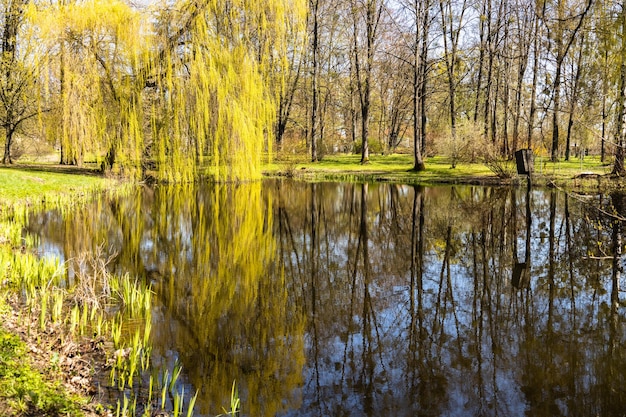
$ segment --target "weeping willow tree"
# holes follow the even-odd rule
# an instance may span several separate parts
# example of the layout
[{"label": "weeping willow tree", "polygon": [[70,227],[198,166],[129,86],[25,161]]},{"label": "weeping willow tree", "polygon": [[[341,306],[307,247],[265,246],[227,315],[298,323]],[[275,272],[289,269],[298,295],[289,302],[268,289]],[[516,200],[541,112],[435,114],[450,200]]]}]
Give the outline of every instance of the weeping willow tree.
[{"label": "weeping willow tree", "polygon": [[54,104],[42,125],[45,135],[61,149],[61,164],[81,164],[86,156],[90,156],[109,169],[118,163],[118,170],[125,169],[125,174],[130,176],[137,175],[143,147],[143,136],[137,123],[141,118],[141,109],[136,104],[140,95],[137,70],[148,55],[149,49],[148,35],[142,35],[147,20],[123,2],[95,0],[80,2],[72,0],[60,0],[46,4],[31,4],[28,14],[32,26],[37,28],[42,43],[47,44],[47,70],[45,74],[45,81],[50,99]]},{"label": "weeping willow tree", "polygon": [[265,150],[271,152],[273,125],[276,114],[276,105],[284,71],[288,67],[287,52],[290,34],[303,22],[306,10],[304,1],[287,2],[275,0],[261,2],[212,0],[183,2],[179,10],[168,14],[158,27],[159,45],[158,52],[151,62],[150,75],[154,79],[158,98],[153,105],[152,138],[151,144],[158,168],[158,178],[164,180],[187,180],[192,178],[200,167],[208,167],[210,175],[218,179],[236,180],[260,177],[261,156]]},{"label": "weeping willow tree", "polygon": [[61,163],[81,165],[88,156],[100,164],[104,170],[130,177],[138,177],[147,173],[162,181],[177,182],[193,181],[205,173],[220,181],[260,178],[261,158],[265,151],[271,152],[277,103],[288,61],[286,56],[293,33],[299,31],[306,12],[305,2],[227,0],[162,2],[143,12],[120,0],[59,0],[51,3],[33,3],[28,11],[30,22],[48,48],[45,84],[55,105],[42,122],[42,130],[61,150]]}]

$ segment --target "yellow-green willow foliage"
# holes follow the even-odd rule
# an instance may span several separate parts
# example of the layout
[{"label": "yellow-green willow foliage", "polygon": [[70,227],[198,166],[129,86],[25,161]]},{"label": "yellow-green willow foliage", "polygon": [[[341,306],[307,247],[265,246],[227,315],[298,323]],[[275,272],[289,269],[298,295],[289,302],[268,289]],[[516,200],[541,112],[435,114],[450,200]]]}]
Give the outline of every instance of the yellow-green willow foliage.
[{"label": "yellow-green willow foliage", "polygon": [[53,111],[48,114],[42,125],[51,142],[60,144],[62,163],[81,164],[85,156],[91,156],[100,161],[105,156],[127,170],[126,175],[133,175],[140,162],[143,146],[143,137],[139,123],[142,117],[138,101],[140,81],[136,75],[139,64],[146,59],[148,50],[148,37],[142,35],[147,24],[145,18],[123,2],[115,0],[99,0],[83,1],[61,0],[55,3],[33,3],[27,12],[32,27],[36,27],[42,43],[46,44],[49,52],[47,58],[48,67],[45,76]]},{"label": "yellow-green willow foliage", "polygon": [[182,4],[177,17],[166,16],[165,28],[161,27],[160,46],[151,70],[157,77],[159,98],[153,106],[153,125],[154,150],[159,169],[158,178],[166,180],[187,180],[197,172],[198,167],[208,166],[210,175],[219,180],[253,179],[260,176],[261,155],[265,149],[271,151],[273,125],[276,109],[275,85],[281,71],[288,63],[285,57],[289,38],[288,33],[293,33],[293,26],[304,23],[305,3],[301,0],[290,2],[280,0],[254,1],[242,0],[228,1],[215,0],[206,2],[190,1]]},{"label": "yellow-green willow foliage", "polygon": [[218,180],[254,179],[260,176],[261,154],[271,149],[277,97],[288,62],[287,51],[293,49],[293,34],[303,30],[306,9],[304,0],[293,1],[273,0],[262,1],[230,0],[163,2],[141,12],[120,0],[59,0],[51,3],[32,3],[28,12],[30,25],[47,47],[47,70],[44,77],[52,110],[42,117],[42,127],[51,142],[61,145],[61,163],[81,164],[84,158],[95,158],[104,168],[120,171],[127,176],[139,176],[147,169],[159,180],[175,182],[195,180],[202,170]]}]

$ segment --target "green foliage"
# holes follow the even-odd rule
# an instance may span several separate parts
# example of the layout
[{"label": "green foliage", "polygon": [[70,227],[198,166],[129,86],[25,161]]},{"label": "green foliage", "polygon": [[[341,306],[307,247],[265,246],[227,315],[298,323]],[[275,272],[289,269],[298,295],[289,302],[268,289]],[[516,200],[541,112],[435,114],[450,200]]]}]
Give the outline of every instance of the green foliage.
[{"label": "green foliage", "polygon": [[81,165],[86,154],[93,154],[106,172],[118,176],[137,178],[143,175],[169,182],[186,182],[195,180],[201,172],[219,180],[259,179],[262,150],[271,148],[276,103],[288,62],[284,59],[290,34],[301,32],[307,5],[303,0],[292,2],[272,0],[259,3],[238,0],[226,2],[219,0],[204,2],[181,0],[174,7],[154,6],[154,14],[144,13],[120,0],[89,0],[31,4],[26,14],[28,21],[24,26],[24,37],[41,46],[41,77],[46,88],[39,105],[53,109],[40,117],[40,133],[61,148],[61,163]]},{"label": "green foliage", "polygon": [[[385,149],[385,144],[377,138],[368,138],[368,147],[370,155],[375,154],[382,154]],[[362,152],[362,143],[358,142],[355,146],[354,152],[358,154]]]},{"label": "green foliage", "polygon": [[[83,401],[64,393],[64,389],[59,383],[50,381],[41,373],[33,368],[26,358],[27,347],[18,336],[8,333],[0,327],[0,414],[9,416],[25,414],[32,415],[82,415],[81,408]],[[3,401],[9,408],[3,409]]]}]

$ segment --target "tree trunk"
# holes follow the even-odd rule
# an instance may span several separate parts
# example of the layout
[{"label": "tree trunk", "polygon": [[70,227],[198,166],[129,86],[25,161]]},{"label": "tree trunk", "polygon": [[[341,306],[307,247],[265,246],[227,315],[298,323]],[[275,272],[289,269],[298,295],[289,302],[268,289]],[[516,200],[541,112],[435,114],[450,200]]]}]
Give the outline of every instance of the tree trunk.
[{"label": "tree trunk", "polygon": [[2,34],[2,54],[1,58],[4,70],[2,84],[3,82],[4,95],[11,97],[3,99],[4,110],[6,113],[3,118],[3,122],[6,136],[3,159],[2,164],[12,164],[11,149],[14,134],[18,124],[19,116],[15,111],[15,104],[12,97],[16,91],[16,87],[13,82],[11,71],[16,59],[17,35],[23,13],[27,0],[15,0],[6,5],[4,13],[4,26]]},{"label": "tree trunk", "polygon": [[116,151],[114,146],[110,146],[110,147],[102,163],[101,164],[101,172],[106,173],[112,170],[113,167],[116,161]]},{"label": "tree trunk", "polygon": [[12,143],[14,131],[10,128],[6,128],[6,138],[2,163],[4,165],[13,163],[10,151]]},{"label": "tree trunk", "polygon": [[524,78],[528,61],[528,52],[525,52],[523,57],[520,58],[517,77],[518,76],[515,94],[515,108],[513,126],[512,149],[514,153],[518,149],[520,132],[519,131],[521,115],[522,115],[522,90]]},{"label": "tree trunk", "polygon": [[601,140],[601,162],[605,163],[606,153],[605,145],[606,141],[606,137],[607,117],[608,119],[606,100],[607,102],[608,84],[608,48],[604,55],[604,75],[603,79],[602,96],[602,117]]},{"label": "tree trunk", "polygon": [[313,21],[311,46],[312,48],[312,97],[311,120],[311,158],[312,162],[318,161],[317,146],[319,130],[319,73],[319,24],[318,20],[319,6],[319,0],[311,0],[310,3],[311,12]]},{"label": "tree trunk", "polygon": [[560,56],[557,56],[555,79],[553,89],[554,87],[554,92],[553,96],[554,106],[552,122],[553,123],[552,130],[552,140],[551,157],[551,161],[555,162],[558,161],[559,135],[559,123],[560,101],[560,83],[562,63],[564,57]]},{"label": "tree trunk", "polygon": [[492,0],[483,0],[482,7],[482,12],[479,25],[479,37],[480,41],[478,66],[478,71],[476,83],[476,89],[473,120],[475,124],[477,123],[480,104],[480,97],[482,89],[483,66],[485,51],[485,20],[489,19],[489,14],[487,12],[487,3]]},{"label": "tree trunk", "polygon": [[626,100],[626,12],[626,0],[622,1],[622,10],[620,18],[621,34],[621,47],[619,61],[620,61],[619,94],[617,102],[615,139],[616,145],[615,156],[613,170],[614,175],[622,176],[626,174],[626,170],[624,166],[624,138],[625,134],[624,127],[624,123]]},{"label": "tree trunk", "polygon": [[558,0],[557,7],[557,25],[555,37],[557,42],[555,78],[554,83],[554,92],[553,97],[554,101],[552,146],[551,155],[551,161],[558,161],[559,135],[559,122],[560,104],[561,76],[563,63],[575,39],[578,32],[582,26],[586,15],[591,7],[593,0],[588,0],[584,10],[579,14],[574,17],[578,19],[576,27],[571,32],[567,39],[564,39],[564,22],[566,21],[564,8],[565,6],[565,0]]},{"label": "tree trunk", "polygon": [[362,145],[361,164],[369,163],[369,142],[368,144],[369,129],[371,90],[371,80],[374,61],[374,45],[380,13],[379,6],[376,0],[370,0],[367,2],[366,21],[366,60],[364,86],[363,87],[361,114],[362,120]]},{"label": "tree trunk", "polygon": [[422,152],[422,136],[425,135],[425,124],[426,120],[425,109],[425,89],[427,65],[428,43],[428,25],[430,1],[414,1],[414,9],[416,17],[413,76],[413,95],[412,99],[413,111],[413,133],[414,171],[421,171],[425,169]]},{"label": "tree trunk", "polygon": [[361,129],[361,163],[365,164],[369,162],[369,143],[368,143],[370,115],[372,73],[374,64],[375,42],[377,36],[378,26],[383,8],[383,3],[378,0],[367,0],[365,3],[365,32],[364,36],[365,40],[365,60],[361,63],[361,54],[359,50],[359,30],[358,26],[359,20],[359,7],[356,1],[354,0],[351,3],[353,22],[353,43],[354,65],[357,89],[360,101]]},{"label": "tree trunk", "polygon": [[583,51],[583,47],[585,39],[585,33],[581,37],[581,44],[578,56],[576,70],[573,82],[569,116],[568,119],[568,124],[567,128],[566,141],[565,160],[569,162],[570,156],[571,139],[573,124],[573,118],[575,110],[578,97],[578,89],[580,81],[582,61]]},{"label": "tree trunk", "polygon": [[[444,57],[445,55],[444,63],[446,68],[449,96],[450,123],[452,144],[451,167],[455,169],[458,157],[458,150],[456,126],[457,117],[456,112],[456,78],[455,71],[457,58],[458,44],[463,23],[464,14],[467,9],[467,0],[463,0],[460,11],[455,10],[451,1],[439,0],[439,3],[443,33]],[[458,24],[456,28],[454,26],[454,16],[458,16]]]},{"label": "tree trunk", "polygon": [[539,42],[539,34],[540,30],[539,19],[544,18],[545,14],[546,2],[536,2],[536,11],[534,15],[533,44],[533,74],[531,92],[531,100],[530,104],[528,128],[527,145],[527,149],[532,149],[532,139],[535,122],[537,107],[536,99],[538,83],[539,61],[539,55],[540,51]]},{"label": "tree trunk", "polygon": [[493,35],[491,27],[491,10],[492,12],[491,0],[487,0],[488,2],[487,13],[486,17],[487,21],[487,37],[486,42],[488,50],[487,70],[485,86],[485,98],[483,112],[483,130],[484,138],[487,139],[489,134],[490,107],[492,104],[491,95],[493,72],[493,61],[495,52],[494,49],[494,43],[492,37]]}]

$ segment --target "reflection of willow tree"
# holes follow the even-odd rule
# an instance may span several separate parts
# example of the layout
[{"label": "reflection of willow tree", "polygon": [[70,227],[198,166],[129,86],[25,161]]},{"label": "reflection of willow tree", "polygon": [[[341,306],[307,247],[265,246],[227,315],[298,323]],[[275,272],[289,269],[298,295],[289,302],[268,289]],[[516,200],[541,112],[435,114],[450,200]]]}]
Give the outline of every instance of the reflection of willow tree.
[{"label": "reflection of willow tree", "polygon": [[287,398],[300,382],[303,359],[302,322],[298,313],[288,310],[284,273],[275,260],[276,246],[272,231],[272,200],[263,198],[260,184],[216,186],[211,189],[190,189],[175,193],[166,188],[157,188],[152,212],[156,213],[150,237],[154,245],[152,262],[164,277],[156,286],[157,295],[164,305],[163,315],[179,323],[170,334],[156,334],[156,345],[178,349],[190,381],[202,391],[198,399],[208,407],[224,403],[228,389],[235,379],[245,388],[245,406],[251,415],[272,415],[282,408],[282,398]]},{"label": "reflection of willow tree", "polygon": [[301,382],[304,359],[303,318],[300,310],[290,308],[284,270],[276,256],[277,248],[273,233],[273,198],[263,194],[260,182],[252,184],[148,188],[134,192],[126,198],[98,201],[95,206],[80,207],[64,216],[54,213],[33,223],[33,229],[57,221],[61,227],[47,239],[67,243],[66,258],[83,251],[93,251],[96,245],[105,242],[110,251],[117,254],[114,267],[124,272],[129,271],[152,280],[156,303],[153,316],[154,350],[165,358],[174,351],[183,366],[183,378],[199,391],[198,408],[205,413],[217,410],[228,403],[233,379],[240,387],[244,410],[252,415],[273,415],[280,411]]}]

